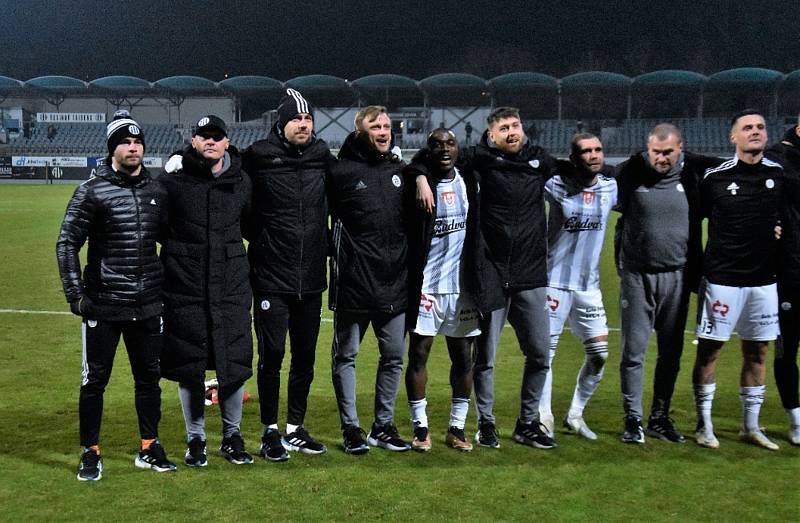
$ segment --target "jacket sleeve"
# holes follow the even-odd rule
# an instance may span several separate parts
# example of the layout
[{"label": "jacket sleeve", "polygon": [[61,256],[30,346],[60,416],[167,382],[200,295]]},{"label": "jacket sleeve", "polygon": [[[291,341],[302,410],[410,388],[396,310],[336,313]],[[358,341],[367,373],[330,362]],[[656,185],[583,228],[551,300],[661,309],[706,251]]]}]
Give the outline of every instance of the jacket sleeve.
[{"label": "jacket sleeve", "polygon": [[67,207],[57,243],[56,250],[58,265],[66,300],[72,302],[79,300],[84,294],[79,255],[80,250],[86,241],[97,212],[97,206],[92,193],[86,182],[76,189]]},{"label": "jacket sleeve", "polygon": [[242,237],[249,241],[254,237],[252,229],[252,225],[254,221],[253,205],[252,201],[253,195],[252,184],[252,180],[247,172],[242,172],[242,186],[243,202],[242,211],[240,219],[240,226]]}]

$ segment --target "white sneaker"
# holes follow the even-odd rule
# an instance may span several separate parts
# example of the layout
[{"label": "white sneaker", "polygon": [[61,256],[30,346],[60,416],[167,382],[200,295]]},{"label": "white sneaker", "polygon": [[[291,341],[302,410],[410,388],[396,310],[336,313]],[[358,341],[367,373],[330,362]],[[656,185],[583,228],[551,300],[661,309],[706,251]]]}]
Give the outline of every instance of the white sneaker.
[{"label": "white sneaker", "polygon": [[545,430],[546,435],[551,438],[553,437],[555,421],[553,414],[545,414],[541,415],[539,421],[543,426]]},{"label": "white sneaker", "polygon": [[768,439],[764,433],[760,429],[752,430],[746,430],[742,429],[739,433],[739,440],[773,451],[779,450],[779,446]]},{"label": "white sneaker", "polygon": [[720,445],[718,440],[713,432],[707,432],[704,430],[700,430],[695,433],[695,438],[696,442],[699,446],[713,449],[717,449]]},{"label": "white sneaker", "polygon": [[582,416],[574,417],[567,416],[563,421],[563,425],[565,428],[579,436],[583,437],[590,440],[596,440],[597,436],[588,426]]},{"label": "white sneaker", "polygon": [[789,434],[789,440],[791,444],[796,446],[800,446],[800,425],[794,425],[790,427]]}]

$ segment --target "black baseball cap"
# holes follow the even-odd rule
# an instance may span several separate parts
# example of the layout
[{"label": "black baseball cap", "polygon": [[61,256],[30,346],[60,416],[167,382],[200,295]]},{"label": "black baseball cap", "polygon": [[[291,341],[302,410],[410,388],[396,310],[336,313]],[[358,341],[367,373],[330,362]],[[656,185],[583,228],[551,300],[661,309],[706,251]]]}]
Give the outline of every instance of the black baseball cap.
[{"label": "black baseball cap", "polygon": [[226,123],[222,119],[214,115],[208,115],[199,119],[195,127],[193,134],[194,135],[200,134],[204,132],[217,131],[222,133],[226,137],[228,136]]}]

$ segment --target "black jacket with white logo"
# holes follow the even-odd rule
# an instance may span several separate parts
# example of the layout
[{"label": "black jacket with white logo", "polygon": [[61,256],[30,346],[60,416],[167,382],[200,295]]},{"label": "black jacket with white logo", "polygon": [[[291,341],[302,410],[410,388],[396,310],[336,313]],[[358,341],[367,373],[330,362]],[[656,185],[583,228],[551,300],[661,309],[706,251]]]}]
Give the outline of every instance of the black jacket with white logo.
[{"label": "black jacket with white logo", "polygon": [[273,293],[298,295],[322,293],[326,287],[327,223],[326,177],[333,159],[325,141],[316,138],[306,147],[300,149],[281,139],[273,127],[267,139],[255,142],[243,154],[243,168],[251,176],[253,187],[253,208],[249,228],[252,237],[248,252],[251,269],[251,282],[255,294]]},{"label": "black jacket with white logo", "polygon": [[329,186],[329,203],[333,226],[329,299],[331,310],[380,312],[392,314],[404,312],[407,304],[407,243],[403,209],[404,197],[404,184],[401,173],[403,161],[392,152],[381,156],[363,139],[351,132],[340,150],[338,162],[332,167]]},{"label": "black jacket with white logo", "polygon": [[772,146],[765,152],[767,157],[781,164],[784,169],[784,179],[782,191],[781,220],[782,233],[778,246],[778,280],[780,285],[789,285],[796,288],[800,288],[800,138],[796,133],[795,128],[791,128],[786,133],[783,141]]},{"label": "black jacket with white logo", "polygon": [[[105,165],[98,167],[96,176],[78,186],[68,204],[56,246],[58,265],[67,302],[75,302],[85,296],[91,300],[92,306],[86,317],[110,321],[122,321],[146,319],[162,312],[161,290],[163,273],[156,246],[163,224],[164,193],[159,184],[153,181],[143,165],[139,176],[130,176]],[[87,264],[81,277],[79,250],[88,239]]]},{"label": "black jacket with white logo", "polygon": [[480,219],[483,236],[488,246],[491,259],[497,269],[502,286],[507,291],[518,291],[547,286],[547,223],[544,200],[544,183],[555,174],[556,160],[539,146],[525,143],[519,153],[512,155],[505,154],[489,143],[487,131],[479,144],[464,151],[464,162],[478,173],[481,186],[481,214]]}]

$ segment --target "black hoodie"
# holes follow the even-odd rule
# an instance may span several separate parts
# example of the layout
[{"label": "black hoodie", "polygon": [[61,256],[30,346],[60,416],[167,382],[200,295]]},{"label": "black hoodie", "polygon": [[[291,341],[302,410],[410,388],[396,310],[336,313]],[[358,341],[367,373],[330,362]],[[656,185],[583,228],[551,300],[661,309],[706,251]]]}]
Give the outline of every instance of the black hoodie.
[{"label": "black hoodie", "polygon": [[781,164],[784,168],[784,179],[782,187],[781,222],[782,232],[781,239],[778,243],[778,264],[777,268],[779,285],[800,288],[800,137],[797,136],[796,127],[791,127],[785,134],[782,142],[773,145],[766,150],[765,154],[768,158]]}]

